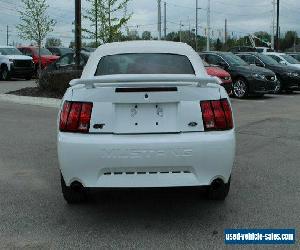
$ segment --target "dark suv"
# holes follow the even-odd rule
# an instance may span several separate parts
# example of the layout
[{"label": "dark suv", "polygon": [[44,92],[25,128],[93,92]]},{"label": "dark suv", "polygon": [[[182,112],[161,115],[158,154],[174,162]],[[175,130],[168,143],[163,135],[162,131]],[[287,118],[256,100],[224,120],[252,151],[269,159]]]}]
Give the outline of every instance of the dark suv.
[{"label": "dark suv", "polygon": [[276,75],[278,80],[278,84],[277,88],[275,92],[278,93],[282,92],[282,90],[285,90],[290,92],[294,90],[299,88],[300,82],[300,70],[290,66],[286,66],[279,63],[277,61],[270,57],[266,55],[259,53],[247,52],[243,52],[245,53],[238,53],[237,55],[249,64],[254,65],[272,70]]},{"label": "dark suv", "polygon": [[249,95],[263,96],[265,94],[274,92],[277,86],[277,82],[275,73],[270,70],[248,64],[239,57],[230,52],[204,52],[200,54],[201,58],[210,64],[219,66],[229,72],[233,81],[233,94],[238,98],[243,98]]},{"label": "dark suv", "polygon": [[69,48],[59,47],[47,47],[47,48],[52,54],[60,57],[70,53],[74,53],[73,49]]}]

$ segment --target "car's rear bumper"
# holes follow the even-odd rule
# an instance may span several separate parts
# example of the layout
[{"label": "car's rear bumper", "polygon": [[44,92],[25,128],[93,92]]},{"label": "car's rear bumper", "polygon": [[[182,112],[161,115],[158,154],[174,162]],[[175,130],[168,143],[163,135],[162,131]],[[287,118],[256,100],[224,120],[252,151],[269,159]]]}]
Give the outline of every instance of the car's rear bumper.
[{"label": "car's rear bumper", "polygon": [[65,181],[68,186],[74,181],[78,181],[85,187],[93,188],[98,187],[165,187],[188,186],[203,186],[210,185],[214,179],[221,178],[226,184],[230,177],[235,155],[235,133],[232,129],[232,131],[183,133],[177,134],[126,135],[98,134],[91,134],[87,135],[83,134],[61,133],[58,134],[58,157],[61,171]]}]

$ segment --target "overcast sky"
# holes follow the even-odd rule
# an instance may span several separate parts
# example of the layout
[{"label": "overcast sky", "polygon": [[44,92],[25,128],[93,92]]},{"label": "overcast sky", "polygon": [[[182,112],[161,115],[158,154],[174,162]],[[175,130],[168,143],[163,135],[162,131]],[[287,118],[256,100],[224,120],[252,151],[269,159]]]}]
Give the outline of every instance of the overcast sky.
[{"label": "overcast sky", "polygon": [[[211,0],[211,24],[213,31],[213,37],[223,37],[224,27],[224,19],[228,18],[228,30],[231,35],[238,36],[263,30],[264,31],[271,32],[272,14],[272,0],[253,0],[249,1],[241,0]],[[73,39],[72,26],[72,22],[74,19],[74,4],[75,0],[48,0],[49,7],[49,15],[57,21],[56,29],[49,36],[56,37],[60,37],[66,46]],[[151,31],[153,36],[157,36],[157,0],[131,0],[127,11],[134,14],[128,25],[130,29],[134,29],[140,32],[147,30]],[[166,0],[167,4],[167,28],[168,32],[178,30],[180,21],[184,25],[183,29],[195,29],[195,4],[196,0]],[[10,35],[10,42],[24,42],[18,38],[15,26],[19,20],[17,9],[21,7],[21,0],[0,0],[0,44],[6,44],[6,25],[9,25]],[[300,34],[300,0],[281,0],[281,11],[280,20],[281,32],[283,33],[287,30],[295,30]],[[206,18],[207,0],[198,0],[200,9],[199,12],[199,34],[204,34],[204,29],[206,25]],[[83,8],[88,8],[86,1],[82,0]]]}]

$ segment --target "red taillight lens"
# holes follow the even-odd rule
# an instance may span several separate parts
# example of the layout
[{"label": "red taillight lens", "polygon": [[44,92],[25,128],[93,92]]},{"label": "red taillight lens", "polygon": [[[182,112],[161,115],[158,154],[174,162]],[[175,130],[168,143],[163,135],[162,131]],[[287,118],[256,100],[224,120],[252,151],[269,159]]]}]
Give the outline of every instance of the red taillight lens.
[{"label": "red taillight lens", "polygon": [[79,117],[81,110],[82,104],[80,103],[72,103],[70,111],[68,116],[67,125],[66,127],[67,131],[72,131],[76,132],[78,128],[79,124]]},{"label": "red taillight lens", "polygon": [[65,132],[72,132],[87,133],[89,130],[90,126],[90,122],[93,104],[92,103],[72,102],[66,101],[63,106],[60,116],[60,128],[59,126],[60,131]]},{"label": "red taillight lens", "polygon": [[202,114],[204,127],[205,131],[220,130],[229,130],[233,128],[233,124],[232,113],[231,108],[227,99],[220,99],[222,100],[206,101],[201,101],[200,103]]},{"label": "red taillight lens", "polygon": [[216,128],[222,129],[226,129],[227,126],[226,121],[226,120],[222,106],[220,101],[211,101],[212,106],[214,114],[215,120]]},{"label": "red taillight lens", "polygon": [[59,124],[60,131],[64,130],[66,128],[68,116],[70,111],[71,103],[66,101],[63,106],[62,110],[60,114],[60,126]]},{"label": "red taillight lens", "polygon": [[211,103],[210,101],[202,101],[201,103],[201,107],[203,119],[205,129],[207,130],[214,129],[216,125],[215,126],[215,121],[213,112],[212,108]]},{"label": "red taillight lens", "polygon": [[91,117],[92,107],[91,103],[83,103],[82,106],[79,121],[78,130],[82,132],[85,132],[89,130],[90,125],[90,121]]},{"label": "red taillight lens", "polygon": [[232,129],[234,127],[233,122],[232,112],[231,108],[227,99],[222,99],[221,102],[225,115],[227,125],[228,129]]}]

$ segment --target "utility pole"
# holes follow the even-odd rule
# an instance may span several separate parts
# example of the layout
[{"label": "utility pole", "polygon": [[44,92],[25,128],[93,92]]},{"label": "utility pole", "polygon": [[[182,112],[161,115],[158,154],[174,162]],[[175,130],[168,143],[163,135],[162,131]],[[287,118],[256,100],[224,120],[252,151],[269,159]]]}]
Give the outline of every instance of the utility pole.
[{"label": "utility pole", "polygon": [[182,21],[180,19],[180,29],[179,33],[180,39],[180,43],[182,40],[182,34],[181,30],[182,26]]},{"label": "utility pole", "polygon": [[278,53],[279,49],[279,42],[280,28],[279,23],[280,7],[280,0],[277,0],[277,19],[276,34],[276,50]]},{"label": "utility pole", "polygon": [[198,10],[202,9],[198,7],[198,0],[196,0],[196,20],[195,35],[195,40],[196,44],[195,48],[197,52],[198,50]]},{"label": "utility pole", "polygon": [[77,69],[81,68],[80,67],[80,61],[81,43],[81,0],[75,0],[75,64]]},{"label": "utility pole", "polygon": [[167,4],[168,3],[164,2],[164,39],[167,40],[167,15],[166,17],[167,13]]},{"label": "utility pole", "polygon": [[196,52],[198,51],[198,0],[196,0],[196,20],[195,35],[195,44],[196,42],[195,46]]},{"label": "utility pole", "polygon": [[98,46],[98,0],[95,0],[95,38],[96,46]]},{"label": "utility pole", "polygon": [[[125,18],[127,18],[128,8],[127,2],[124,7],[124,14]],[[126,23],[126,29],[125,27],[127,35],[129,35],[129,30],[128,23]]]},{"label": "utility pole", "polygon": [[6,31],[7,35],[6,33],[7,37],[7,47],[9,44],[9,26],[7,24],[7,33]]},{"label": "utility pole", "polygon": [[210,51],[210,0],[208,0],[207,11],[207,51]]},{"label": "utility pole", "polygon": [[158,40],[161,40],[161,0],[158,0]]},{"label": "utility pole", "polygon": [[271,40],[271,46],[273,50],[275,47],[275,39],[274,41],[275,33],[275,18],[276,4],[275,0],[272,0],[272,7],[273,5],[272,14],[272,25],[271,32],[272,30],[271,34],[272,33],[271,37],[272,35]]},{"label": "utility pole", "polygon": [[227,19],[225,19],[225,35],[224,33],[225,37],[225,41],[224,39],[225,47],[227,43],[227,38],[228,34],[227,31],[228,33],[227,28]]}]

